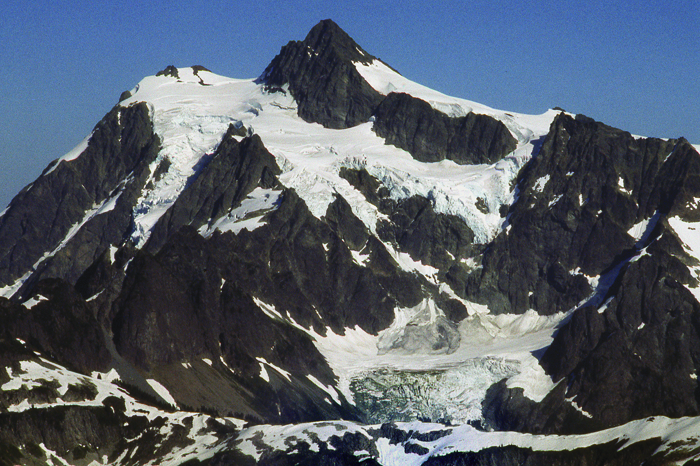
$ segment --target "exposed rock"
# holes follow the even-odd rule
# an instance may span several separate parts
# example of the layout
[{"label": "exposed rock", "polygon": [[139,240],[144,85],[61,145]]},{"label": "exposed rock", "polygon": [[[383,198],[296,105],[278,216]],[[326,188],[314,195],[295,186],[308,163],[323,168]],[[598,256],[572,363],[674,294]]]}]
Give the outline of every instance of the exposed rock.
[{"label": "exposed rock", "polygon": [[0,328],[2,332],[2,338],[9,339],[20,338],[46,355],[64,363],[73,369],[87,373],[106,369],[111,360],[102,331],[96,319],[79,294],[74,291],[70,285],[59,279],[40,281],[34,289],[34,295],[38,302],[29,308],[0,298]]},{"label": "exposed rock", "polygon": [[[199,396],[198,403],[218,406],[219,412],[251,412],[257,417],[273,422],[307,421],[338,417],[341,411],[352,418],[350,407],[334,408],[318,400],[326,395],[308,382],[309,373],[327,385],[333,384],[334,376],[308,336],[291,325],[283,316],[289,316],[298,324],[324,333],[327,325],[337,333],[358,325],[373,334],[391,324],[394,305],[412,306],[422,298],[421,282],[411,275],[400,270],[392,260],[382,259],[383,244],[370,241],[360,244],[369,235],[348,209],[340,216],[333,213],[343,209],[343,201],[337,200],[329,209],[329,216],[341,222],[327,224],[313,217],[294,191],[284,191],[279,206],[264,217],[266,224],[250,232],[215,234],[206,240],[191,227],[184,227],[168,239],[155,256],[144,252],[138,253],[131,263],[120,296],[113,306],[117,310],[111,327],[118,353],[146,373],[184,361],[200,359],[205,355],[215,361],[223,357],[236,376],[225,376],[236,388],[228,405],[217,399]],[[269,384],[261,379],[259,357],[289,372],[294,390],[282,379]],[[359,235],[355,247],[363,246],[369,257],[366,267],[356,264],[343,238]],[[272,318],[255,302],[254,298],[275,309],[281,318]],[[196,180],[205,180],[214,162]],[[193,399],[182,399],[181,403],[192,404]],[[246,393],[269,394],[252,397]],[[255,184],[260,177],[252,177]]]},{"label": "exposed rock", "polygon": [[542,364],[555,379],[563,378],[568,387],[567,397],[576,397],[576,403],[607,426],[655,415],[665,415],[670,417],[697,416],[700,412],[700,389],[693,375],[700,371],[700,306],[691,293],[682,286],[693,279],[684,265],[676,258],[669,254],[663,238],[673,234],[666,230],[662,238],[649,246],[645,254],[625,267],[610,290],[602,307],[585,307],[574,314],[570,322],[562,328],[542,359]]},{"label": "exposed rock", "polygon": [[164,69],[155,74],[157,75],[155,76],[166,76],[173,77],[177,79],[179,79],[179,73],[178,69],[174,66],[173,65],[169,65]]},{"label": "exposed rock", "polygon": [[375,178],[368,174],[366,170],[355,170],[343,168],[339,174],[362,193],[368,201],[376,206],[380,212],[388,216],[389,221],[380,221],[377,228],[379,236],[383,241],[397,245],[400,251],[408,252],[413,259],[445,271],[456,261],[473,255],[479,248],[473,244],[474,234],[464,221],[453,215],[443,214],[435,212],[431,201],[423,197],[415,196],[397,201],[390,198],[388,190]]},{"label": "exposed rock", "polygon": [[[86,220],[86,212],[117,196],[116,208],[106,214],[93,217],[88,228],[82,228],[73,242],[57,252],[52,268],[44,277],[59,277],[73,281],[112,243],[121,241],[129,232],[131,207],[129,198],[137,196],[143,184],[143,172],[155,157],[160,146],[158,137],[153,133],[147,105],[143,103],[124,108],[114,107],[95,128],[85,151],[73,161],[54,161],[39,178],[16,196],[0,220],[0,284],[11,284],[38,263],[44,267],[49,267],[49,262],[40,260],[46,252],[54,251],[64,239],[71,228]],[[129,174],[133,174],[132,180],[125,185],[120,184]]]},{"label": "exposed rock", "polygon": [[614,267],[616,263],[633,249],[637,240],[628,233],[632,226],[658,212],[668,212],[676,198],[695,178],[699,161],[691,146],[683,141],[663,141],[656,139],[635,139],[627,133],[580,116],[575,118],[560,113],[555,119],[538,155],[524,168],[518,178],[517,200],[510,208],[505,229],[489,247],[483,257],[483,269],[469,277],[464,285],[455,280],[451,286],[456,290],[464,290],[471,298],[489,305],[493,312],[523,312],[531,308],[545,314],[570,310],[588,296],[592,290],[585,276],[595,277]]},{"label": "exposed rock", "polygon": [[365,226],[352,212],[351,207],[345,199],[341,195],[336,195],[334,201],[328,207],[325,217],[325,221],[329,226],[349,248],[355,251],[359,251],[363,249],[367,243],[370,234]]},{"label": "exposed rock", "polygon": [[287,84],[292,95],[298,103],[298,114],[307,121],[319,123],[330,128],[348,128],[368,121],[377,106],[383,97],[364,80],[352,62],[370,63],[374,58],[362,49],[336,24],[330,20],[324,20],[314,27],[303,41],[293,41],[284,46],[259,79],[270,87],[278,87]]},{"label": "exposed rock", "polygon": [[463,117],[454,118],[432,108],[427,102],[403,93],[390,93],[381,103],[375,112],[373,130],[388,143],[410,152],[415,159],[425,162],[435,162],[447,159],[460,164],[488,164],[495,163],[516,148],[517,142],[503,123],[489,116],[471,113]]},{"label": "exposed rock", "polygon": [[203,225],[209,226],[242,202],[255,187],[272,188],[277,185],[276,176],[281,173],[274,157],[265,148],[259,136],[254,135],[239,142],[234,138],[241,131],[234,125],[230,125],[216,151],[191,184],[184,190],[175,203],[161,218],[151,233],[147,247],[148,251],[157,251],[168,238],[183,225],[190,225],[197,228]]},{"label": "exposed rock", "polygon": [[535,402],[524,396],[522,388],[507,388],[506,379],[489,388],[483,403],[483,414],[486,426],[490,430],[526,432],[536,434],[555,434],[565,435],[589,433],[605,428],[600,420],[588,417],[574,407],[566,392],[567,387],[564,381],[560,383],[540,402]]}]

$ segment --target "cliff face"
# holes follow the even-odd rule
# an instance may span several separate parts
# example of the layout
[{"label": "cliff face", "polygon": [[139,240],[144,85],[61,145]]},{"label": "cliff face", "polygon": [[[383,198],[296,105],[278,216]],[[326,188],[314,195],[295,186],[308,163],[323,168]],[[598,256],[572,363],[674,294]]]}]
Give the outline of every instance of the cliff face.
[{"label": "cliff face", "polygon": [[470,296],[508,312],[523,312],[529,308],[544,312],[564,311],[576,306],[596,288],[587,277],[601,277],[656,239],[651,233],[659,218],[669,216],[687,202],[687,190],[694,190],[697,152],[685,141],[638,140],[624,132],[580,116],[574,118],[563,114],[555,119],[538,155],[522,170],[517,179],[517,199],[507,213],[505,234],[499,235],[483,258],[483,270],[471,278],[464,286]]},{"label": "cliff face", "polygon": [[[149,164],[155,159],[160,147],[159,138],[154,134],[146,103],[127,108],[115,107],[96,126],[83,151],[70,161],[53,162],[36,181],[28,186],[13,199],[6,212],[0,219],[0,283],[8,285],[23,276],[30,268],[45,270],[46,275],[65,277],[73,281],[90,265],[109,244],[120,242],[130,233],[130,209],[144,186]],[[98,217],[89,214],[96,214],[101,208],[106,214]],[[77,225],[85,225],[77,231],[73,231]]]},{"label": "cliff face", "polygon": [[370,63],[375,58],[366,52],[351,38],[331,20],[324,20],[314,27],[303,41],[293,41],[284,46],[266,69],[260,79],[272,89],[286,84],[297,102],[299,115],[307,121],[319,123],[329,128],[341,129],[351,127],[368,120],[383,97],[363,79],[352,62]]},{"label": "cliff face", "polygon": [[493,164],[517,148],[517,142],[503,123],[488,116],[471,113],[463,117],[451,117],[433,108],[426,102],[406,94],[391,93],[381,103],[375,113],[374,131],[388,143],[406,150],[415,158],[423,162],[436,162],[447,159],[460,164]]}]

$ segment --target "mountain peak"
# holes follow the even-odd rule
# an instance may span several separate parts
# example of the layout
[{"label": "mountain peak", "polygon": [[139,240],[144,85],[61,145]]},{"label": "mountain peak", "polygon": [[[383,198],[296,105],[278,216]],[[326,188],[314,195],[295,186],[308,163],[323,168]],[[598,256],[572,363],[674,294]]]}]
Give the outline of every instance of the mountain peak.
[{"label": "mountain peak", "polygon": [[292,41],[285,45],[268,66],[259,80],[272,88],[288,85],[289,90],[297,102],[299,114],[306,121],[319,123],[327,127],[337,129],[351,127],[367,121],[378,104],[381,100],[381,95],[369,85],[356,69],[356,63],[370,64],[376,58],[365,51],[344,31],[332,20],[326,19],[314,26],[303,41]]},{"label": "mountain peak", "polygon": [[302,43],[314,52],[322,55],[329,48],[331,48],[344,59],[354,62],[371,63],[375,58],[360,47],[343,29],[330,19],[326,19],[321,21],[311,29]]}]

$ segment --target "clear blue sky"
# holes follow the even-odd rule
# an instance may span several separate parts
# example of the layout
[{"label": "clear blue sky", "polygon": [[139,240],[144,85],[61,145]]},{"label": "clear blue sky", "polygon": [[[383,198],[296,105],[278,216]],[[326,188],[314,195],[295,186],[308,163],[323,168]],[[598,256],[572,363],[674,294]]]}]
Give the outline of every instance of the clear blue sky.
[{"label": "clear blue sky", "polygon": [[443,92],[506,110],[538,114],[556,105],[637,134],[666,138],[683,136],[697,144],[700,138],[700,0],[614,2],[597,0],[520,1],[496,2],[490,0],[429,2],[424,0],[384,1],[199,1],[30,1],[4,0],[0,5],[0,57],[4,70],[0,84],[0,210],[24,186],[37,177],[46,165],[78,144],[117,101],[120,93],[168,65],[184,66],[200,64],[219,74],[237,78],[257,77],[288,40],[301,40],[320,19],[332,18],[363,47],[413,80]]}]

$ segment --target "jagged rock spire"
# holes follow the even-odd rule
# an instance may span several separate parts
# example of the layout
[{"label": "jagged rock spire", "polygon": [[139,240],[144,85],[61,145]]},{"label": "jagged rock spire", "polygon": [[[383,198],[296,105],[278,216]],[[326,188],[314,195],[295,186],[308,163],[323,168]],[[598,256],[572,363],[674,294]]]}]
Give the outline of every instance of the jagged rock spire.
[{"label": "jagged rock spire", "polygon": [[350,36],[331,20],[323,20],[312,29],[303,41],[292,41],[285,45],[266,69],[260,79],[271,87],[278,87],[287,84],[291,93],[297,101],[299,115],[307,121],[319,123],[330,128],[340,129],[354,126],[368,120],[382,99],[381,95],[364,80],[355,67],[354,62],[370,63],[376,58],[364,51]]},{"label": "jagged rock spire", "polygon": [[346,32],[330,19],[327,19],[320,22],[310,30],[303,43],[312,48],[315,52],[320,54],[324,53],[327,49],[331,48],[344,59],[355,62],[371,63],[375,58],[360,47]]}]

